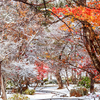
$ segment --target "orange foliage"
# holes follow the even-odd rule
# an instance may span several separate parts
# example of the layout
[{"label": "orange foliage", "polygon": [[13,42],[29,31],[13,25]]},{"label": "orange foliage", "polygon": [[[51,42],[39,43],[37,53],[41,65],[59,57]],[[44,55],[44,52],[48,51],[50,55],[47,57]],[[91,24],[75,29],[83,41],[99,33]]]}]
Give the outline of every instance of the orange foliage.
[{"label": "orange foliage", "polygon": [[[96,26],[100,26],[100,1],[96,1],[88,3],[88,5],[91,5],[89,6],[94,5],[96,4],[97,5],[93,7],[95,7],[95,9],[93,9],[81,6],[77,7],[75,7],[71,8],[67,6],[64,8],[57,8],[53,7],[52,12],[59,16],[61,13],[65,16],[69,16],[72,17],[71,22],[74,22],[76,19],[82,21],[87,21],[93,25],[94,25],[93,29],[95,29]],[[61,27],[66,27],[64,25]]]}]

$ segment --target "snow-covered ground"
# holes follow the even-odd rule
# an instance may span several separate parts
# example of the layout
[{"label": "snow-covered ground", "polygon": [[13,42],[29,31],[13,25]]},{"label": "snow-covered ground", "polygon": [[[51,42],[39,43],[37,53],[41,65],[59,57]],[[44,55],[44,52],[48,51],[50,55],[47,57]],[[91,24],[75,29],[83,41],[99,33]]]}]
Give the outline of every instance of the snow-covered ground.
[{"label": "snow-covered ground", "polygon": [[[88,96],[78,97],[70,97],[70,94],[67,88],[61,89],[56,89],[58,88],[57,85],[45,85],[47,86],[37,88],[35,94],[33,95],[24,95],[27,96],[31,99],[29,100],[45,100],[49,99],[50,100],[50,98],[57,98],[52,100],[66,100],[64,99],[69,100],[80,100],[78,99],[83,100],[100,100],[99,98],[100,96],[100,84],[95,84],[95,88],[96,87],[98,91],[93,95],[89,93],[89,95]],[[73,88],[77,88],[76,85],[72,85],[70,84],[68,88],[69,88],[69,90]],[[7,98],[12,96],[12,94],[7,94]],[[31,89],[33,88],[28,88]],[[63,99],[58,99],[61,98]],[[1,98],[0,100],[2,100]],[[63,97],[64,96],[66,97]]]}]

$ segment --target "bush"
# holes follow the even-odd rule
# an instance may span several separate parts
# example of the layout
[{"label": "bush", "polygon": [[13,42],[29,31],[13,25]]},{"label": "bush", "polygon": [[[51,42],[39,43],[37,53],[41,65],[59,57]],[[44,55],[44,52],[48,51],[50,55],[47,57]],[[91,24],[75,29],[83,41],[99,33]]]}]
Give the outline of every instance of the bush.
[{"label": "bush", "polygon": [[70,96],[76,96],[76,89],[71,89],[70,92]]},{"label": "bush", "polygon": [[52,80],[47,83],[49,84],[57,84],[57,80]]},{"label": "bush", "polygon": [[72,79],[70,78],[67,79],[69,80],[67,81],[72,82]]},{"label": "bush", "polygon": [[45,84],[57,84],[57,80],[53,79],[53,80],[45,82]]},{"label": "bush", "polygon": [[14,94],[13,96],[8,98],[7,100],[31,100],[26,96],[24,96],[20,94]]},{"label": "bush", "polygon": [[66,84],[66,80],[62,80],[62,83],[65,84]]},{"label": "bush", "polygon": [[79,86],[83,86],[87,88],[90,88],[90,78],[88,77],[83,77],[83,79],[79,82],[78,83]]},{"label": "bush", "polygon": [[88,90],[85,88],[81,88],[83,89],[83,93],[84,95],[88,95]]},{"label": "bush", "polygon": [[79,88],[77,89],[71,89],[70,94],[70,96],[80,97],[81,96],[88,95],[88,90],[85,88]]},{"label": "bush", "polygon": [[74,96],[79,97],[80,97],[84,95],[83,89],[82,88],[78,88],[76,91],[76,95]]},{"label": "bush", "polygon": [[13,81],[9,80],[7,83],[6,88],[8,89],[14,87],[14,85]]},{"label": "bush", "polygon": [[69,78],[68,79],[69,84],[72,84],[72,80],[71,77]]},{"label": "bush", "polygon": [[45,83],[46,84],[57,84],[57,80],[53,80],[55,79],[52,80]]},{"label": "bush", "polygon": [[43,82],[47,82],[48,80],[48,78],[47,78],[43,80]]},{"label": "bush", "polygon": [[27,89],[27,90],[24,91],[23,94],[33,95],[35,92],[36,91],[32,89],[32,90]]}]

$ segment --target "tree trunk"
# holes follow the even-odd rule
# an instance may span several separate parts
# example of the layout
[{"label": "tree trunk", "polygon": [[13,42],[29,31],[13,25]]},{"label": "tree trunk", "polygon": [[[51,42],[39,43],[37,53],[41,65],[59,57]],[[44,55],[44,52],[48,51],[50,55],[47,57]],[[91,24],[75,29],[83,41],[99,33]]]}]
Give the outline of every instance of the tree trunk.
[{"label": "tree trunk", "polygon": [[22,84],[20,82],[19,87],[19,91],[21,95],[22,93]]},{"label": "tree trunk", "polygon": [[3,100],[7,100],[5,89],[4,84],[4,79],[2,75],[1,76],[1,82],[2,94],[2,98]]},{"label": "tree trunk", "polygon": [[77,83],[76,78],[76,71],[74,69],[74,83],[76,84]]},{"label": "tree trunk", "polygon": [[63,87],[62,79],[61,78],[59,69],[57,69],[56,72],[56,76],[58,84],[58,89],[62,89]]},{"label": "tree trunk", "polygon": [[68,74],[68,68],[66,68],[65,71],[66,71],[66,75],[67,85],[69,86]]},{"label": "tree trunk", "polygon": [[0,96],[1,94],[1,65],[2,61],[0,61]]},{"label": "tree trunk", "polygon": [[79,78],[81,81],[82,77],[81,72],[79,75]]},{"label": "tree trunk", "polygon": [[71,79],[73,83],[73,68],[72,70],[72,74]]},{"label": "tree trunk", "polygon": [[90,93],[94,93],[94,80],[92,76],[91,77],[90,89]]},{"label": "tree trunk", "polygon": [[78,0],[80,6],[81,5],[85,5],[86,4],[86,0]]},{"label": "tree trunk", "polygon": [[50,80],[52,80],[52,73],[50,73]]},{"label": "tree trunk", "polygon": [[[91,25],[87,22],[83,22],[83,34],[85,38],[84,39],[84,44],[92,61],[95,67],[98,71],[100,74],[100,62],[98,58],[98,54],[97,56],[98,52],[100,55],[100,51],[97,51],[99,47],[100,50],[100,47],[97,40],[96,39],[94,31],[92,29]],[[88,26],[88,27],[87,28],[87,26]],[[98,47],[98,48],[97,49],[97,47]]]},{"label": "tree trunk", "polygon": [[86,77],[88,77],[88,73],[86,71]]},{"label": "tree trunk", "polygon": [[[68,90],[69,91],[70,91],[68,87],[69,85],[68,74],[68,68],[65,68],[66,74],[66,78],[65,79],[66,83],[66,87]],[[66,82],[66,80],[67,80],[67,81]]]},{"label": "tree trunk", "polygon": [[42,74],[41,84],[43,87],[44,81],[43,80],[43,76]]}]

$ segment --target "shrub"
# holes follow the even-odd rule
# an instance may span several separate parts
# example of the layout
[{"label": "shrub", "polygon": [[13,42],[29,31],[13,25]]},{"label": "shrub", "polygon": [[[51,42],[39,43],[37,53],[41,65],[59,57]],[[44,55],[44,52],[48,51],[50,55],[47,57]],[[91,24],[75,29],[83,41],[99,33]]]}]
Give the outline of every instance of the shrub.
[{"label": "shrub", "polygon": [[97,88],[96,86],[94,89],[95,92],[98,92],[99,90],[98,86]]},{"label": "shrub", "polygon": [[57,80],[53,79],[53,80],[45,82],[45,84],[57,84]]},{"label": "shrub", "polygon": [[72,78],[71,77],[69,78],[68,79],[69,84],[72,84]]},{"label": "shrub", "polygon": [[70,94],[70,96],[80,97],[81,96],[88,95],[88,90],[85,88],[79,88],[77,89],[71,89]]},{"label": "shrub", "polygon": [[49,81],[48,85],[49,84],[57,84],[57,80],[53,80]]},{"label": "shrub", "polygon": [[72,79],[70,78],[67,79],[69,80],[67,81],[72,82]]},{"label": "shrub", "polygon": [[76,89],[71,89],[70,94],[70,96],[76,96]]},{"label": "shrub", "polygon": [[66,82],[66,80],[62,80],[62,83],[65,84]]},{"label": "shrub", "polygon": [[84,95],[83,89],[82,88],[78,88],[76,91],[76,95],[74,96],[79,97]]},{"label": "shrub", "polygon": [[81,88],[83,89],[83,93],[84,95],[88,95],[88,90],[85,88]]},{"label": "shrub", "polygon": [[33,95],[35,92],[36,91],[32,89],[32,90],[27,89],[27,90],[24,91],[23,94]]},{"label": "shrub", "polygon": [[88,77],[83,77],[83,79],[79,82],[78,83],[79,86],[83,86],[87,88],[90,88],[90,78]]},{"label": "shrub", "polygon": [[43,82],[47,82],[48,80],[48,78],[47,78],[43,80]]},{"label": "shrub", "polygon": [[6,88],[8,89],[14,87],[14,85],[13,81],[9,80],[7,83]]},{"label": "shrub", "polygon": [[31,100],[26,96],[24,96],[20,94],[14,94],[13,96],[8,98],[7,100]]}]

